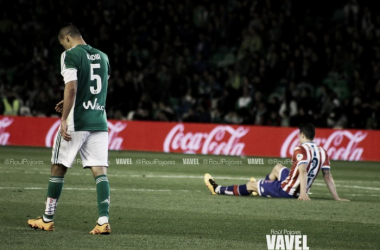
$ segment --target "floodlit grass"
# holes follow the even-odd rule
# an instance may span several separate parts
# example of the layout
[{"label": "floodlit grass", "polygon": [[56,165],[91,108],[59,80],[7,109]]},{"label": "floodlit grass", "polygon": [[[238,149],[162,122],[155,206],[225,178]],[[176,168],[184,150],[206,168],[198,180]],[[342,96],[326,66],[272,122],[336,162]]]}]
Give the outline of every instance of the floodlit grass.
[{"label": "floodlit grass", "polygon": [[[65,178],[64,188],[55,217],[55,232],[46,232],[32,229],[27,226],[26,220],[43,214],[47,184],[50,174],[50,162],[51,150],[44,148],[10,147],[0,147],[0,249],[214,249],[267,249],[266,236],[271,234],[271,230],[301,231],[307,237],[309,249],[380,249],[380,219],[379,215],[380,207],[380,163],[366,162],[332,162],[331,170],[336,182],[338,192],[342,198],[349,198],[351,202],[334,202],[320,174],[311,190],[311,202],[303,202],[294,200],[253,197],[212,196],[202,182],[204,173],[209,172],[220,185],[244,184],[253,176],[258,179],[263,178],[271,169],[273,164],[267,164],[274,159],[264,158],[264,164],[250,165],[246,158],[234,157],[133,152],[110,152],[110,167],[108,175],[111,189],[111,218],[112,234],[107,236],[88,235],[89,231],[96,225],[97,213],[95,183],[90,170],[83,170],[80,164],[76,164],[68,172]],[[199,164],[188,165],[183,163],[183,159],[198,159]],[[126,158],[130,158],[134,164],[115,164]],[[241,162],[230,166],[225,162],[229,160]],[[161,161],[172,161],[171,164],[160,165]]]}]

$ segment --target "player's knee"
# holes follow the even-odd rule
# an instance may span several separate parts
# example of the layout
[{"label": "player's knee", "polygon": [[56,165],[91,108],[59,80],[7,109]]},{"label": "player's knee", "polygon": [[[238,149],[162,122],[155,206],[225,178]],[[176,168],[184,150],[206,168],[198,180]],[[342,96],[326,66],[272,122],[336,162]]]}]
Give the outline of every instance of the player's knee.
[{"label": "player's knee", "polygon": [[257,192],[257,181],[250,181],[246,184],[247,186],[247,190],[249,191],[253,191]]},{"label": "player's knee", "polygon": [[276,168],[282,167],[282,164],[278,163],[275,165],[275,169]]},{"label": "player's knee", "polygon": [[284,166],[283,165],[278,163],[278,164],[275,165],[274,169],[278,171],[281,170]]},{"label": "player's knee", "polygon": [[276,164],[273,168],[271,173],[273,173],[278,172],[278,171],[280,168],[281,164]]},{"label": "player's knee", "polygon": [[53,164],[51,168],[51,175],[54,176],[63,176],[65,175],[67,171],[67,167],[63,166],[65,165],[59,164]]},{"label": "player's knee", "polygon": [[100,175],[106,175],[107,173],[107,167],[101,166],[95,166],[91,167],[92,172],[94,177],[96,177]]}]

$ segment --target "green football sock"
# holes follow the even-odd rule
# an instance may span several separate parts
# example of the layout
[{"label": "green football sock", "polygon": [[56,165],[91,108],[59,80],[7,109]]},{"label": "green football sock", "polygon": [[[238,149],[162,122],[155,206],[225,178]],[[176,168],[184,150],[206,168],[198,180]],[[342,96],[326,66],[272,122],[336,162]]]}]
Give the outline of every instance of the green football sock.
[{"label": "green football sock", "polygon": [[108,179],[106,175],[100,175],[96,177],[95,176],[97,195],[97,201],[98,207],[99,217],[106,216],[108,219],[109,215],[110,197],[110,191]]},{"label": "green football sock", "polygon": [[63,188],[64,180],[64,176],[51,176],[49,180],[48,188],[47,193],[47,198],[45,211],[44,216],[45,221],[48,220],[53,220],[53,218],[59,198],[61,194]]}]

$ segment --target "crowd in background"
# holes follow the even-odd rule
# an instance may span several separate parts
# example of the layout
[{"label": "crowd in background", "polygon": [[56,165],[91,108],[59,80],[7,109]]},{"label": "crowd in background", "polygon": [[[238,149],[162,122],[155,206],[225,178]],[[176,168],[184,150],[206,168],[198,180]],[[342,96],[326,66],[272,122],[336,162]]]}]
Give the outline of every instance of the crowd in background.
[{"label": "crowd in background", "polygon": [[[172,121],[279,126],[295,126],[303,122],[312,122],[319,127],[380,129],[380,15],[370,3],[353,0],[323,2],[295,0],[227,0],[177,1],[173,0],[141,1],[132,0],[64,1],[45,0],[35,1],[18,0],[6,3],[9,9],[0,11],[0,34],[2,38],[0,49],[0,114],[13,115],[58,116],[53,107],[62,99],[64,86],[60,70],[60,54],[64,51],[57,39],[59,24],[70,21],[79,28],[85,41],[108,54],[112,70],[109,82],[106,110],[109,119]],[[3,7],[5,0],[0,0]]]}]

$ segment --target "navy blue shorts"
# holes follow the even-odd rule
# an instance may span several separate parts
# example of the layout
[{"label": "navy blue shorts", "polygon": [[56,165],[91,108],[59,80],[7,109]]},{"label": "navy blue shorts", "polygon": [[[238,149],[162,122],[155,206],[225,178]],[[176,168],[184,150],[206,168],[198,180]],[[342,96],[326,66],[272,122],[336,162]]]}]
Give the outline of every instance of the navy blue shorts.
[{"label": "navy blue shorts", "polygon": [[258,192],[260,196],[267,197],[288,198],[297,198],[291,195],[290,195],[281,188],[281,183],[286,179],[289,174],[290,170],[289,169],[284,167],[285,168],[281,169],[280,176],[280,180],[273,180],[275,181],[269,180],[268,176],[267,176],[266,180],[260,180],[258,183]]}]

